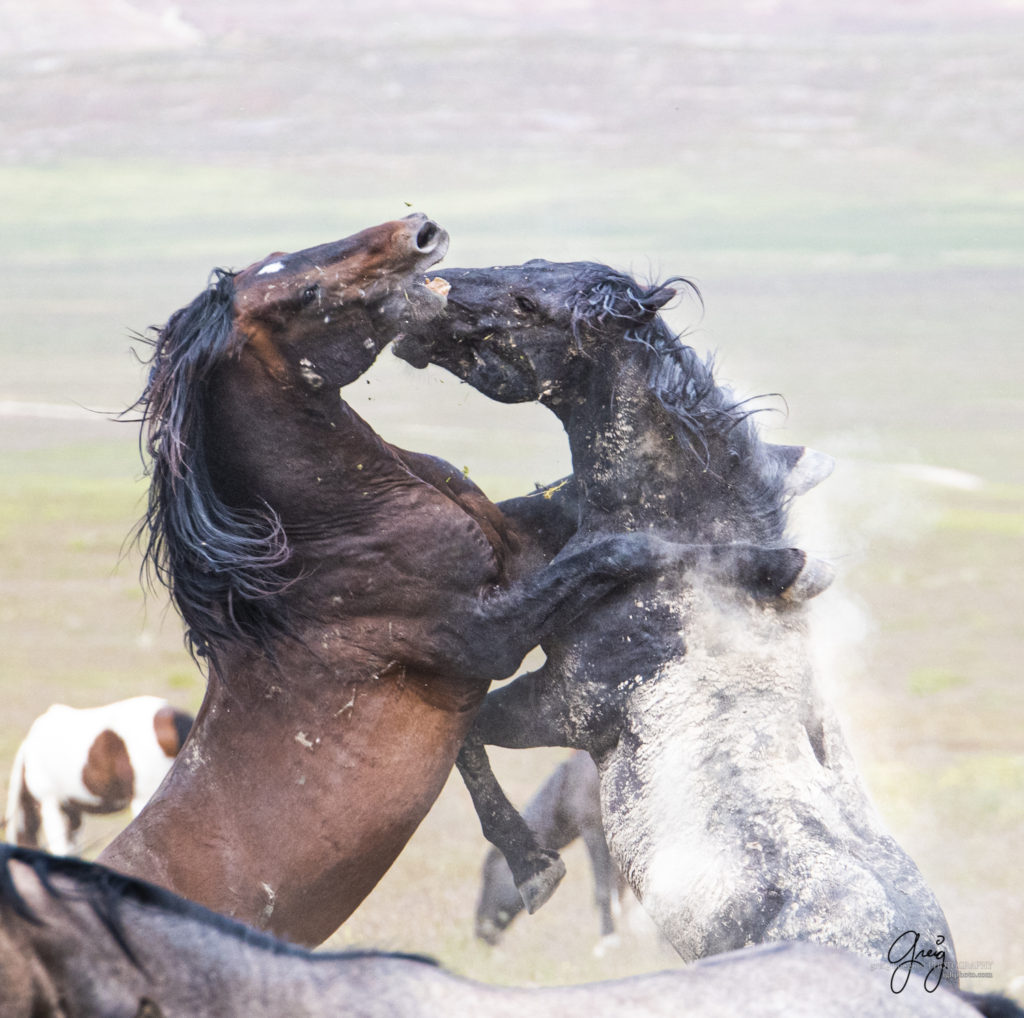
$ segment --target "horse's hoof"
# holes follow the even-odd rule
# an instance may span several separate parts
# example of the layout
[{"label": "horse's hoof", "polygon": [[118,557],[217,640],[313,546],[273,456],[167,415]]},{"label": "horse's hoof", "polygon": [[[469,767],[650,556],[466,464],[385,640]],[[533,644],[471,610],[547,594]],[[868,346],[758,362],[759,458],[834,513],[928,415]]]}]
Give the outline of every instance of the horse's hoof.
[{"label": "horse's hoof", "polygon": [[798,603],[809,600],[826,590],[832,583],[835,577],[835,571],[833,567],[823,560],[808,556],[803,567],[794,581],[780,596],[785,600]]},{"label": "horse's hoof", "polygon": [[790,470],[785,483],[785,493],[790,496],[797,496],[805,494],[830,476],[835,467],[835,459],[829,455],[807,447]]},{"label": "horse's hoof", "polygon": [[618,950],[621,946],[621,937],[616,933],[604,934],[595,944],[592,950],[592,956],[599,959],[604,957],[608,952]]},{"label": "horse's hoof", "polygon": [[533,914],[548,901],[566,873],[565,864],[556,852],[544,851],[539,867],[531,876],[516,885],[528,913]]},{"label": "horse's hoof", "polygon": [[477,920],[475,928],[475,934],[477,938],[481,940],[489,946],[496,946],[502,937],[503,929],[495,922],[489,919]]}]

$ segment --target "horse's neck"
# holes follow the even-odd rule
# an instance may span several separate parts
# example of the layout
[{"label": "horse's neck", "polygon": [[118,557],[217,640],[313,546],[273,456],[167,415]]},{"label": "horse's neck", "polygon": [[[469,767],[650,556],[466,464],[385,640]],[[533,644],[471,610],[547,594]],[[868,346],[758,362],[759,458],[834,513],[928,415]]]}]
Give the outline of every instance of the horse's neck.
[{"label": "horse's neck", "polygon": [[[260,1014],[317,1014],[321,1011],[301,1005],[315,1000],[312,964],[246,946],[244,941],[201,919],[139,903],[129,896],[119,899],[102,895],[61,874],[50,875],[55,891],[41,886],[39,879],[19,863],[13,873],[20,893],[26,898],[39,922],[24,927],[35,955],[51,958],[48,973],[58,994],[75,1003],[74,1014],[133,1014],[143,998],[154,1000],[163,1013],[245,1018]],[[121,930],[134,960],[110,936],[114,928]],[[266,1012],[250,1008],[255,1001],[265,1001],[269,1008]]]},{"label": "horse's neck", "polygon": [[636,363],[595,367],[587,381],[587,386],[560,416],[568,436],[575,475],[579,480],[582,496],[582,524],[613,517],[616,525],[631,527],[668,526],[678,529],[677,497],[687,481],[683,475],[691,451],[680,449],[667,412],[647,385],[645,373]]},{"label": "horse's neck", "polygon": [[657,529],[670,533],[675,541],[697,543],[750,542],[771,543],[779,540],[785,527],[785,509],[780,497],[762,473],[766,447],[748,424],[733,419],[721,404],[728,395],[721,389],[709,398],[719,409],[698,408],[687,428],[677,413],[666,406],[648,382],[647,368],[632,360],[596,366],[582,386],[552,409],[559,415],[569,439],[575,473],[580,492],[580,529]]},{"label": "horse's neck", "polygon": [[[126,901],[119,906],[126,938],[136,953],[141,967],[132,966],[95,915],[82,917],[95,930],[90,945],[71,947],[66,936],[58,951],[68,962],[60,990],[80,1004],[90,1005],[89,1014],[131,1014],[143,999],[152,1000],[161,1014],[192,1015],[202,1018],[314,1018],[326,1014],[404,1018],[439,1018],[443,1015],[485,1013],[501,1018],[518,1018],[523,1008],[499,997],[490,1007],[487,990],[450,976],[440,968],[416,960],[373,955],[348,957],[264,948],[204,920]],[[66,926],[66,915],[56,920]]]},{"label": "horse's neck", "polygon": [[[254,1015],[311,1015],[319,1013],[321,988],[316,962],[297,954],[278,953],[249,945],[241,938],[205,923],[145,907],[125,906],[131,909],[130,939],[142,952],[140,960],[152,978],[152,997],[170,1013],[216,1015],[226,1018],[250,1018]],[[205,977],[199,982],[190,975],[202,971]]]},{"label": "horse's neck", "polygon": [[233,503],[268,502],[287,523],[354,506],[371,475],[378,481],[389,472],[397,478],[408,477],[408,471],[384,441],[336,392],[306,392],[297,387],[285,387],[249,365],[233,365],[213,381],[207,401],[208,420],[206,442],[214,475],[226,498]]}]

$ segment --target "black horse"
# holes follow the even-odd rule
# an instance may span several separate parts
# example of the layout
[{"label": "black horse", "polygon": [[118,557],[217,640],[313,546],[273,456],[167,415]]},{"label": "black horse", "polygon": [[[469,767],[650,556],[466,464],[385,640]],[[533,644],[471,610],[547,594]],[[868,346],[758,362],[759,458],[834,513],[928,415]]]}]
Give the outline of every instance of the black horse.
[{"label": "black horse", "polygon": [[[882,829],[851,761],[843,736],[815,683],[801,602],[824,588],[831,577],[811,563],[781,599],[759,599],[725,578],[695,571],[623,588],[544,646],[546,664],[488,696],[459,759],[489,838],[504,849],[514,873],[535,848],[491,776],[482,746],[570,746],[589,750],[601,772],[603,820],[612,855],[649,913],[683,957],[690,960],[756,942],[809,938],[881,959],[904,930],[920,930],[924,943],[953,960],[945,917],[912,861]],[[451,287],[447,312],[396,345],[396,353],[415,364],[438,363],[493,398],[509,402],[538,400],[560,417],[569,439],[580,506],[576,541],[613,533],[649,533],[685,543],[745,542],[767,549],[785,546],[788,501],[827,473],[823,458],[762,441],[748,405],[716,382],[711,366],[669,329],[658,313],[685,281],[645,286],[600,264],[533,261],[521,266],[445,271]]]},{"label": "black horse", "polygon": [[516,533],[497,507],[447,462],[389,445],[344,402],[341,389],[364,374],[387,343],[442,312],[445,299],[425,285],[423,272],[445,255],[449,238],[442,228],[419,213],[304,251],[272,254],[236,273],[217,270],[210,286],[156,331],[150,377],[138,403],[151,478],[148,508],[140,533],[147,561],[168,588],[184,620],[189,644],[209,668],[206,696],[188,741],[149,804],[103,853],[104,862],[305,944],[321,942],[346,918],[388,869],[442,788],[489,681],[512,674],[537,640],[623,580],[649,574],[696,555],[646,534],[600,536],[585,549],[578,544],[542,570],[523,576]]}]

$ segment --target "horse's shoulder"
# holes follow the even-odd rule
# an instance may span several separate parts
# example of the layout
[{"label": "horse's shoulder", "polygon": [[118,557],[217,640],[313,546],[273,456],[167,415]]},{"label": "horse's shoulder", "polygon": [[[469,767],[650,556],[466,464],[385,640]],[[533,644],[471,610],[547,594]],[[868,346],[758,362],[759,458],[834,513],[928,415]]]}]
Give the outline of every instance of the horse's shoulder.
[{"label": "horse's shoulder", "polygon": [[406,450],[391,446],[394,453],[412,474],[440,493],[478,526],[493,552],[503,575],[506,571],[509,560],[519,549],[519,540],[502,511],[464,472],[440,457]]}]

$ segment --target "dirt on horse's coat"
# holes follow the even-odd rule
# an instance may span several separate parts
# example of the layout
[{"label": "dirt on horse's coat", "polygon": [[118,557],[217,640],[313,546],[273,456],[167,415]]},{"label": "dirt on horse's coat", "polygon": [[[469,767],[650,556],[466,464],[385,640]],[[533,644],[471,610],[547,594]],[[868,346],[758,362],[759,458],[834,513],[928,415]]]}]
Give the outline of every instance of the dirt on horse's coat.
[{"label": "dirt on horse's coat", "polygon": [[[879,1018],[978,1018],[974,1008],[944,988],[928,994],[915,981],[896,994],[891,987],[892,970],[881,970],[858,957],[810,944],[789,944],[736,952],[673,971],[578,986],[527,989],[486,985],[456,976],[420,957],[365,951],[334,953],[305,951],[214,913],[155,886],[79,860],[54,858],[29,850],[0,845],[0,1018],[123,1016],[129,1018],[316,1018],[331,1015],[361,1018],[703,1018],[739,1015],[749,1018]],[[1007,1001],[1006,1018],[1022,1014]],[[985,997],[989,1007],[1005,1002]]]},{"label": "dirt on horse's coat", "polygon": [[[675,573],[615,593],[544,645],[546,665],[489,694],[473,729],[462,764],[488,835],[531,880],[522,828],[502,804],[479,746],[481,741],[510,747],[566,745],[589,750],[601,772],[602,816],[613,857],[663,933],[687,960],[761,942],[810,939],[882,960],[904,931],[918,931],[923,950],[942,951],[949,960],[944,977],[957,981],[952,942],[943,912],[914,863],[886,832],[865,792],[835,717],[819,691],[811,660],[803,602],[828,583],[801,558],[797,572],[767,559],[762,598],[723,574]],[[539,401],[559,416],[569,439],[579,500],[578,535],[653,532],[673,541],[743,542],[784,552],[788,501],[826,475],[823,457],[762,442],[751,418],[752,408],[716,383],[710,366],[670,331],[657,312],[674,296],[673,283],[649,286],[595,263],[556,264],[538,260],[519,266],[445,271],[451,287],[447,314],[397,346],[395,352],[418,366],[436,362],[491,397],[507,402]]]},{"label": "dirt on horse's coat", "polygon": [[642,534],[603,537],[537,574],[519,577],[516,534],[497,507],[451,463],[389,445],[344,402],[341,389],[367,372],[386,343],[441,313],[445,298],[424,284],[424,271],[445,255],[446,231],[419,213],[305,251],[273,254],[237,273],[217,269],[209,287],[156,332],[148,384],[138,404],[151,479],[148,506],[139,534],[147,562],[183,616],[188,644],[209,669],[206,694],[188,743],[153,800],[101,856],[109,865],[144,876],[215,909],[309,945],[327,938],[376,885],[439,794],[490,680],[509,676],[547,630],[624,580],[653,573],[666,554],[665,543]]},{"label": "dirt on horse's coat", "polygon": [[189,732],[193,718],[157,696],[140,696],[100,707],[76,709],[62,704],[53,705],[33,723],[16,754],[9,788],[6,814],[9,836],[18,844],[35,847],[42,833],[51,851],[61,854],[76,851],[83,813],[108,814],[130,807],[137,814],[162,781]]}]

